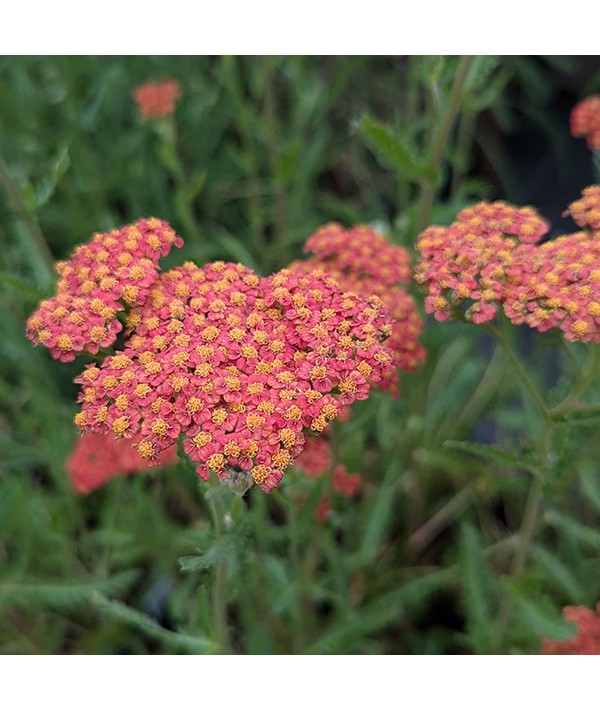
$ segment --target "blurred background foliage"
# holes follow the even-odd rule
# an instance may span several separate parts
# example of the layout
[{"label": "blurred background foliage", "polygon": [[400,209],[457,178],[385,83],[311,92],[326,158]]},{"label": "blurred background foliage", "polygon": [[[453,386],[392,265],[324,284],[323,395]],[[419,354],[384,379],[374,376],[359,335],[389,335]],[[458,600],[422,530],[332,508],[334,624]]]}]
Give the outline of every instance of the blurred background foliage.
[{"label": "blurred background foliage", "polygon": [[[556,461],[546,497],[543,524],[524,573],[515,578],[510,571],[530,478],[524,463],[540,419],[512,376],[509,361],[484,332],[471,326],[427,322],[423,338],[429,360],[417,373],[404,375],[398,400],[379,394],[357,406],[350,421],[335,428],[338,459],[363,476],[358,500],[335,500],[331,517],[318,524],[314,515],[328,482],[290,474],[275,496],[252,490],[235,529],[215,542],[198,480],[183,463],[159,473],[116,479],[86,498],[77,497],[66,478],[65,460],[76,437],[73,421],[79,365],[58,363],[24,339],[24,321],[53,286],[51,260],[64,258],[91,235],[152,214],[170,222],[185,239],[184,249],[166,261],[229,259],[242,262],[265,275],[300,257],[303,241],[327,221],[371,223],[411,250],[418,230],[430,223],[448,224],[463,206],[483,198],[533,204],[561,230],[561,212],[593,178],[592,160],[584,142],[569,136],[569,111],[578,100],[600,88],[600,60],[596,57],[476,57],[467,64],[461,57],[0,57],[0,292],[2,300],[0,362],[0,652],[4,653],[172,653],[221,651],[210,603],[216,563],[226,558],[231,650],[237,653],[437,653],[537,652],[541,635],[560,637],[573,632],[560,616],[562,604],[594,604],[600,597],[600,483],[597,466],[597,418],[558,427]],[[520,331],[510,334],[551,401],[559,401],[572,379],[551,339]],[[183,90],[173,118],[144,122],[132,99],[132,90],[144,81],[175,78]],[[511,600],[506,633],[497,623],[505,601]],[[491,448],[459,445],[468,440]]]}]

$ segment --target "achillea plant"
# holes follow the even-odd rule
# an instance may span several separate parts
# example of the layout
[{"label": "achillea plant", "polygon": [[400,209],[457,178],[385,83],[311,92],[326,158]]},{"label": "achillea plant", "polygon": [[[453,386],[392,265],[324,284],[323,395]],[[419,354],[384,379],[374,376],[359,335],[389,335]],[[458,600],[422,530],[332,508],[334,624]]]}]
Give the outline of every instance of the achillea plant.
[{"label": "achillea plant", "polygon": [[554,641],[547,639],[542,639],[542,650],[543,654],[564,655],[600,655],[600,603],[598,603],[595,610],[582,606],[566,606],[563,610],[563,615],[566,621],[574,623],[577,627],[577,634],[571,639],[560,641]]},{"label": "achillea plant", "polygon": [[[392,332],[392,320],[378,296],[362,299],[323,274],[299,274],[285,269],[265,279],[240,264],[214,262],[201,268],[190,262],[158,276],[157,258],[182,241],[166,223],[151,219],[94,238],[91,244],[78,248],[69,263],[61,267],[57,296],[43,303],[27,324],[27,334],[34,342],[48,346],[55,357],[72,361],[80,351],[98,352],[100,346],[111,346],[122,327],[117,314],[125,309],[125,345],[98,364],[88,366],[79,378],[82,408],[74,420],[83,433],[128,439],[141,458],[153,464],[182,437],[183,446],[203,480],[213,471],[226,482],[243,472],[266,492],[275,487],[304,446],[304,432],[322,433],[354,401],[367,398],[371,387],[381,382],[397,366],[392,351],[383,343]],[[102,338],[90,332],[90,323],[98,309],[102,324]],[[58,309],[56,302],[63,294],[69,307]],[[71,319],[74,307],[81,318]]]},{"label": "achillea plant", "polygon": [[584,190],[582,198],[572,203],[566,213],[572,216],[582,231],[537,244],[550,226],[531,208],[519,208],[502,203],[483,203],[463,211],[449,227],[429,227],[418,238],[418,248],[422,255],[416,269],[415,279],[428,289],[424,308],[438,320],[461,317],[479,324],[491,321],[501,308],[513,324],[525,324],[542,332],[559,327],[569,341],[600,342],[600,243],[598,230],[600,226],[600,186],[590,186]]},{"label": "achillea plant", "polygon": [[133,93],[133,97],[143,118],[149,120],[160,118],[174,113],[176,101],[181,97],[181,89],[179,83],[175,80],[170,79],[158,82],[149,82],[141,85],[136,88]]},{"label": "achillea plant", "polygon": [[[87,434],[77,440],[66,462],[66,469],[73,487],[80,495],[86,495],[99,488],[115,477],[148,470],[149,466],[148,460],[143,459],[131,445],[130,440],[118,439],[111,435]],[[175,447],[171,447],[163,452],[157,464],[161,465],[176,461],[177,457]]]},{"label": "achillea plant", "polygon": [[[423,321],[417,310],[415,301],[403,286],[412,280],[411,254],[402,247],[391,244],[385,237],[369,227],[364,225],[345,230],[337,223],[330,223],[322,227],[306,240],[304,251],[315,255],[291,265],[292,269],[308,273],[314,270],[321,270],[337,281],[340,287],[364,297],[375,295],[384,303],[393,319],[391,335],[386,344],[393,352],[399,367],[406,371],[412,371],[424,362],[426,354],[418,339],[422,331]],[[382,388],[396,394],[398,387],[398,375],[396,370],[390,370],[381,382]]]},{"label": "achillea plant", "polygon": [[588,97],[577,104],[572,110],[570,118],[570,124],[571,134],[575,137],[586,137],[588,147],[593,150],[600,150],[600,95],[596,94]]}]

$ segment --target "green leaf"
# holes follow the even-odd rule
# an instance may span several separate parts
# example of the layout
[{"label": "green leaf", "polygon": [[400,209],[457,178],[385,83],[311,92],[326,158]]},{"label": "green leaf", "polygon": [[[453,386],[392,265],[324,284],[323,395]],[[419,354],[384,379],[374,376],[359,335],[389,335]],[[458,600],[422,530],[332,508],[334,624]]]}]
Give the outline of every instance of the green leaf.
[{"label": "green leaf", "polygon": [[369,512],[360,550],[359,557],[362,561],[371,561],[376,555],[377,551],[383,540],[391,520],[395,505],[394,490],[405,472],[407,463],[407,452],[394,452],[385,473],[383,480],[378,488],[377,494]]},{"label": "green leaf", "polygon": [[567,535],[576,539],[596,550],[600,549],[600,531],[589,527],[570,517],[557,511],[547,511],[544,517],[545,523],[562,531]]},{"label": "green leaf", "polygon": [[597,469],[587,466],[581,468],[579,476],[583,489],[589,501],[600,514],[600,483]]},{"label": "green leaf", "polygon": [[188,201],[192,201],[196,199],[202,190],[207,180],[207,175],[206,171],[199,171],[194,173],[188,181],[185,187],[185,193]]},{"label": "green leaf", "polygon": [[0,272],[0,281],[13,289],[29,300],[37,302],[44,298],[44,292],[36,288],[5,272]]},{"label": "green leaf", "polygon": [[462,451],[479,456],[489,461],[519,467],[535,473],[539,470],[536,459],[531,455],[521,452],[517,452],[494,445],[487,445],[463,441],[445,441],[443,447]]},{"label": "green leaf", "polygon": [[62,583],[41,581],[16,583],[6,582],[0,585],[0,608],[9,606],[24,607],[40,607],[47,606],[60,609],[70,609],[88,603],[91,594],[97,592],[113,594],[129,588],[138,576],[138,571],[133,570],[120,573],[108,578],[105,577],[84,582],[68,583]]},{"label": "green leaf", "polygon": [[110,600],[96,592],[92,597],[92,603],[101,613],[128,624],[146,634],[150,637],[162,642],[171,647],[194,653],[208,653],[216,651],[215,645],[204,636],[196,637],[168,630],[162,627],[149,616],[118,601]]},{"label": "green leaf", "polygon": [[36,211],[43,207],[53,195],[60,180],[66,172],[70,165],[69,148],[65,145],[59,151],[47,172],[47,175],[36,189],[33,198],[32,211]]},{"label": "green leaf", "polygon": [[437,171],[424,161],[416,158],[408,147],[398,137],[393,134],[391,129],[367,114],[360,119],[359,130],[367,144],[374,152],[383,165],[397,170],[413,180],[426,180],[434,183],[437,179]]},{"label": "green leaf", "polygon": [[224,558],[232,547],[233,541],[231,536],[225,535],[220,540],[215,543],[204,553],[200,555],[192,555],[180,557],[178,560],[181,571],[194,572],[208,570]]},{"label": "green leaf", "polygon": [[493,644],[491,633],[492,627],[491,593],[486,566],[483,555],[480,535],[472,525],[464,524],[461,532],[459,562],[461,571],[463,607],[467,618],[467,624],[474,653],[480,654],[491,653]]},{"label": "green leaf", "polygon": [[563,640],[574,636],[576,629],[575,625],[564,620],[559,609],[543,598],[537,597],[535,599],[527,598],[512,585],[507,583],[503,587],[515,605],[515,614],[518,620],[536,636],[545,637],[556,640]]},{"label": "green leaf", "polygon": [[558,583],[570,598],[576,600],[582,598],[584,593],[580,584],[569,568],[563,563],[553,554],[541,546],[534,546],[532,550],[533,556],[544,569],[550,578],[557,583]]}]

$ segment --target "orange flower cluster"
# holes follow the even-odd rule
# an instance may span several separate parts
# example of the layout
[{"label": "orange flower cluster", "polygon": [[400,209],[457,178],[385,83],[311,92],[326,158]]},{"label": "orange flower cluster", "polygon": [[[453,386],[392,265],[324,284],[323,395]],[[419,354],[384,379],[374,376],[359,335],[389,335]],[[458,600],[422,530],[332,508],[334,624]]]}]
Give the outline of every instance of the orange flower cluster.
[{"label": "orange flower cluster", "polygon": [[416,267],[414,280],[427,287],[428,294],[425,300],[426,313],[433,313],[438,321],[450,319],[454,309],[467,304],[465,317],[475,323],[483,323],[491,320],[496,314],[499,304],[503,301],[508,273],[514,268],[516,247],[521,243],[535,243],[547,232],[548,224],[531,208],[518,208],[500,201],[492,203],[481,202],[460,212],[455,221],[448,228],[435,226],[427,228],[418,238],[417,247],[422,256]]},{"label": "orange flower cluster", "polygon": [[428,289],[425,303],[426,311],[442,321],[452,317],[456,310],[466,306],[464,316],[475,323],[484,323],[494,318],[500,308],[514,324],[525,324],[540,331],[559,327],[569,341],[600,342],[600,190],[600,186],[591,186],[584,191],[582,198],[572,203],[567,211],[584,230],[557,238],[539,245],[535,243],[547,232],[548,224],[530,208],[519,208],[502,203],[481,203],[462,212],[450,227],[429,227],[419,236],[418,247],[422,256],[416,270],[415,279]]},{"label": "orange flower cluster", "polygon": [[572,110],[570,118],[570,124],[571,134],[575,137],[587,137],[587,144],[590,149],[595,150],[600,150],[600,95],[596,94],[588,97],[577,104]]},{"label": "orange flower cluster", "polygon": [[391,330],[390,318],[378,297],[365,300],[343,291],[333,279],[284,271],[262,279],[244,266],[217,261],[200,268],[190,262],[159,276],[146,303],[129,314],[128,324],[132,331],[123,350],[106,358],[101,365],[88,367],[77,381],[83,386],[80,399],[84,406],[74,421],[85,432],[108,433],[127,438],[143,435],[137,446],[139,454],[151,461],[184,434],[183,447],[205,480],[212,469],[221,479],[228,479],[231,470],[250,472],[254,482],[267,492],[279,483],[285,470],[302,451],[305,430],[322,433],[348,404],[368,397],[371,386],[395,365],[390,350],[382,344]]},{"label": "orange flower cluster", "polygon": [[55,269],[60,278],[57,284],[57,294],[42,302],[26,323],[26,336],[37,345],[41,344],[47,347],[54,358],[67,362],[72,361],[83,351],[96,355],[100,348],[110,347],[123,327],[117,316],[119,312],[144,303],[158,275],[160,256],[166,255],[173,246],[181,247],[183,241],[166,222],[152,217],[109,232],[95,234],[90,242],[77,247],[67,262],[57,262]]},{"label": "orange flower cluster", "polygon": [[137,87],[133,93],[133,97],[137,104],[140,112],[144,118],[149,120],[163,117],[173,113],[175,109],[175,104],[181,95],[181,91],[179,83],[174,80],[167,80],[159,82],[152,82],[143,84]]},{"label": "orange flower cluster", "polygon": [[600,185],[593,185],[585,188],[582,193],[582,197],[570,204],[569,208],[565,211],[564,215],[570,215],[579,227],[593,231],[600,231]]},{"label": "orange flower cluster", "polygon": [[574,638],[563,641],[554,641],[547,639],[542,639],[542,650],[543,654],[564,655],[600,655],[600,603],[598,603],[595,611],[583,606],[566,606],[563,610],[563,615],[566,620],[573,623],[577,626],[577,632]]},{"label": "orange flower cluster", "polygon": [[[400,368],[406,371],[415,370],[425,359],[426,353],[418,341],[423,325],[423,321],[417,310],[415,300],[401,285],[410,282],[412,275],[409,252],[402,247],[389,243],[385,237],[368,226],[358,226],[345,231],[339,223],[329,223],[318,230],[306,241],[304,252],[311,252],[314,256],[291,264],[291,269],[308,273],[315,270],[322,271],[337,281],[344,290],[352,291],[363,297],[377,295],[386,306],[393,320],[392,331],[386,345],[392,350]],[[396,395],[398,386],[398,372],[394,370],[386,374],[380,387]]]},{"label": "orange flower cluster", "polygon": [[[131,440],[116,439],[112,436],[99,434],[87,434],[78,439],[66,462],[66,469],[73,487],[80,495],[86,495],[97,489],[113,478],[149,469],[149,463],[138,454],[133,445],[136,443]],[[173,446],[163,452],[156,465],[163,465],[177,460],[176,448]]]}]

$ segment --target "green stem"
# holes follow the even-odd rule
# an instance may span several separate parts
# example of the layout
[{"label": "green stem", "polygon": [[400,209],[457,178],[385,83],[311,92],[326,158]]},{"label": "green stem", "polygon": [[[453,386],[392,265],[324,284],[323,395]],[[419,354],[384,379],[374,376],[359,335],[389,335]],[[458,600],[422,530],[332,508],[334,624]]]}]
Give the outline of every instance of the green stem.
[{"label": "green stem", "polygon": [[[521,526],[518,537],[518,543],[512,563],[509,576],[511,580],[516,580],[522,575],[539,524],[544,492],[551,466],[550,458],[554,425],[551,421],[545,420],[544,429],[540,442],[540,459],[541,465],[539,473],[533,480],[526,503]],[[512,610],[511,598],[504,596],[500,605],[496,630],[495,642],[496,650],[500,650],[506,633]]]},{"label": "green stem", "polygon": [[161,123],[157,123],[156,128],[160,139],[163,143],[163,164],[171,175],[175,183],[174,205],[178,217],[188,236],[194,239],[197,244],[202,245],[202,235],[193,212],[190,200],[188,196],[188,188],[186,175],[177,150],[177,127],[173,116],[168,116]]},{"label": "green stem", "polygon": [[532,397],[544,419],[548,420],[550,416],[548,408],[539,390],[525,369],[519,357],[506,337],[499,329],[490,324],[483,324],[483,328],[487,331],[506,352],[514,366],[523,384]]},{"label": "green stem", "polygon": [[[212,606],[217,639],[221,653],[226,654],[231,654],[231,650],[227,617],[227,567],[226,560],[223,558],[215,564],[215,577],[212,595]],[[222,492],[213,488],[208,491],[205,497],[209,504],[213,521],[215,536],[217,541],[223,538],[225,531],[224,524],[225,512],[222,499]]]},{"label": "green stem", "polygon": [[0,153],[0,182],[13,204],[14,209],[16,213],[26,226],[35,247],[43,263],[47,269],[50,277],[54,276],[54,268],[55,260],[49,248],[45,238],[35,218],[31,215],[24,202],[20,192],[11,175],[2,155]]},{"label": "green stem", "polygon": [[573,391],[557,405],[550,410],[550,415],[554,418],[560,418],[574,410],[581,409],[587,409],[578,401],[581,396],[598,376],[600,369],[600,350],[596,348],[592,353],[588,367],[583,371],[579,371],[578,377]]},{"label": "green stem", "polygon": [[[439,128],[433,137],[430,154],[430,165],[436,174],[440,167],[448,139],[458,113],[467,78],[475,57],[471,56],[463,56],[460,61],[449,98],[444,112],[439,123]],[[433,206],[436,184],[431,180],[424,180],[421,185],[422,189],[421,201],[416,229],[418,235],[429,223]]]},{"label": "green stem", "polygon": [[240,66],[241,58],[221,57],[221,70],[224,78],[224,82],[234,100],[236,109],[235,114],[237,126],[247,162],[247,181],[248,190],[244,195],[247,218],[253,238],[252,243],[258,246],[258,252],[263,260],[268,253],[263,220],[262,187],[260,178],[259,161],[257,154],[257,143],[256,116],[248,109],[240,82]]},{"label": "green stem", "polygon": [[279,258],[285,261],[285,257],[282,253],[284,247],[286,230],[286,196],[284,186],[279,177],[281,149],[279,139],[279,130],[277,122],[271,77],[271,69],[268,57],[263,57],[263,114],[265,125],[267,141],[267,150],[269,163],[273,201],[273,221],[275,252]]}]

